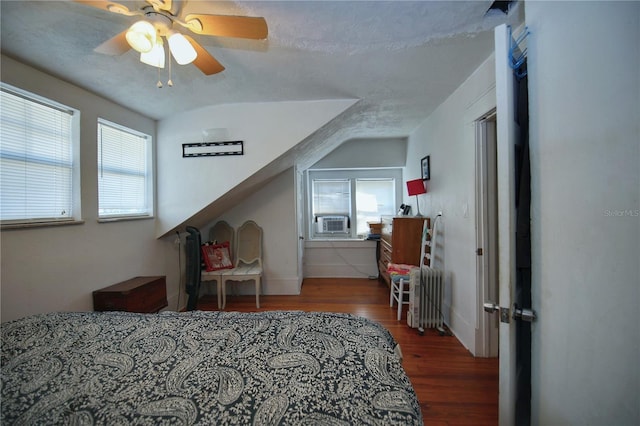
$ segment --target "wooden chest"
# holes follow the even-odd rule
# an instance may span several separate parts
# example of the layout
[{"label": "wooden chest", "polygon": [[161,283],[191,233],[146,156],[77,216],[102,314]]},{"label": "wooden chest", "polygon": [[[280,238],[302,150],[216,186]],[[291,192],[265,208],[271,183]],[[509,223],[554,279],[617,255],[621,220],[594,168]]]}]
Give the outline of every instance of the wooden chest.
[{"label": "wooden chest", "polygon": [[142,276],[130,279],[93,292],[94,311],[121,311],[145,313],[157,312],[168,305],[166,294],[166,276]]}]

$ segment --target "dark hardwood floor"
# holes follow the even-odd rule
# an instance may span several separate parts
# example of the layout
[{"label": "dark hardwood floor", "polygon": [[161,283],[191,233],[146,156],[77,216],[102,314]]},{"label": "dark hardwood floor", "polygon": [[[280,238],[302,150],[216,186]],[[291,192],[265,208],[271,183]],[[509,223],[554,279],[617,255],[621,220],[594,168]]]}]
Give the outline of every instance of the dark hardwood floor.
[{"label": "dark hardwood floor", "polygon": [[[403,365],[417,393],[426,425],[494,425],[498,423],[498,359],[474,358],[454,336],[441,336],[434,330],[429,329],[421,336],[416,329],[409,328],[406,324],[406,313],[399,323],[396,318],[396,308],[389,308],[389,291],[387,285],[377,280],[359,279],[304,279],[300,296],[260,296],[261,310],[294,310],[340,312],[355,314],[377,321],[389,329],[401,347],[404,358]],[[255,296],[228,296],[226,311],[256,312]],[[199,300],[198,310],[217,310],[217,297],[206,295]]]}]

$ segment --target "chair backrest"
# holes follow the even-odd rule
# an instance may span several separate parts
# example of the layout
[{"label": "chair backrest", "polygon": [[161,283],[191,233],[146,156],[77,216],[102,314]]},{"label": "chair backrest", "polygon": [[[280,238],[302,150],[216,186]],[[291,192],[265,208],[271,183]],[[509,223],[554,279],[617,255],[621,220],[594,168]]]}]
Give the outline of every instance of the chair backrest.
[{"label": "chair backrest", "polygon": [[227,241],[229,242],[229,250],[232,263],[234,260],[234,250],[235,246],[234,237],[234,229],[225,221],[219,221],[209,230],[209,241],[216,241],[220,243]]},{"label": "chair backrest", "polygon": [[429,243],[430,239],[430,231],[428,226],[428,222],[426,219],[423,223],[423,228],[421,238],[421,248],[420,261],[419,265],[422,269],[422,267],[430,267],[431,263],[430,258],[427,254],[431,255],[431,250],[427,253],[427,247],[430,247]]},{"label": "chair backrest", "polygon": [[241,262],[246,264],[250,264],[257,261],[259,265],[262,265],[262,228],[257,225],[254,221],[250,220],[242,224],[238,229],[236,243],[236,251],[237,255],[236,260],[236,266]]},{"label": "chair backrest", "polygon": [[[421,259],[423,259],[423,265],[431,268],[435,268],[436,260],[438,257],[442,260],[442,240],[438,245],[440,236],[439,233],[438,223],[442,216],[439,213],[431,222],[431,230],[427,226],[427,222],[425,220],[422,238],[422,248]],[[428,246],[429,250],[427,254],[426,250]],[[440,256],[436,256],[437,253]]]},{"label": "chair backrest", "polygon": [[186,238],[185,250],[186,252],[186,291],[189,296],[187,303],[187,310],[195,310],[197,306],[197,300],[199,295],[201,279],[201,237],[200,232],[196,227],[187,226],[186,229],[189,234]]}]

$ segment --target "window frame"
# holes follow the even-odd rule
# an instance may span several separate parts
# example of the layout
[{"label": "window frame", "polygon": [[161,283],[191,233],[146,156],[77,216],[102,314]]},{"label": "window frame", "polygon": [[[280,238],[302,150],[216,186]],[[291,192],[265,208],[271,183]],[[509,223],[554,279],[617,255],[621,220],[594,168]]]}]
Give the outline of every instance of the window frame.
[{"label": "window frame", "polygon": [[[96,162],[97,204],[97,217],[99,223],[129,220],[153,219],[155,214],[155,172],[153,136],[144,132],[128,127],[100,117],[97,122],[96,133],[96,147],[97,151]],[[120,131],[145,139],[145,161],[146,167],[145,176],[145,185],[146,211],[142,213],[101,214],[100,199],[100,183],[101,163],[100,158],[102,154],[101,149],[102,140],[101,137],[101,129],[102,125]]]},{"label": "window frame", "polygon": [[71,166],[70,165],[71,177],[70,191],[68,194],[71,203],[70,212],[67,216],[61,216],[30,218],[0,220],[0,227],[3,229],[79,224],[83,223],[82,217],[81,194],[81,171],[80,148],[80,128],[81,112],[77,109],[64,104],[10,84],[0,81],[0,90],[10,94],[24,99],[32,103],[63,112],[69,114],[70,118],[70,122],[69,129],[70,133],[69,137]]},{"label": "window frame", "polygon": [[[317,241],[326,240],[361,240],[367,236],[357,233],[357,229],[356,180],[362,180],[387,179],[393,179],[395,183],[395,189],[394,200],[395,204],[392,215],[396,212],[398,207],[402,202],[402,194],[403,172],[402,168],[393,168],[347,169],[310,169],[306,171],[307,211],[305,218],[308,239]],[[318,179],[327,180],[341,180],[346,179],[350,181],[350,210],[349,214],[350,226],[348,233],[328,234],[324,234],[318,233],[315,224],[313,205],[313,181]]]}]

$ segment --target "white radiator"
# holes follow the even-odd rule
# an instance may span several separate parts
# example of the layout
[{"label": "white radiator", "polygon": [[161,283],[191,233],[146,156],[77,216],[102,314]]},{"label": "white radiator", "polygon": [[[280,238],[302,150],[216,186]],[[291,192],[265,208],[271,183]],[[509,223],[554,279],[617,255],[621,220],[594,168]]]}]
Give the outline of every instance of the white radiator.
[{"label": "white radiator", "polygon": [[410,277],[409,308],[407,316],[407,322],[410,327],[422,329],[427,328],[436,328],[441,329],[443,326],[443,318],[442,309],[444,290],[444,280],[443,271],[424,266],[422,266],[422,280],[419,268],[412,271]]}]

